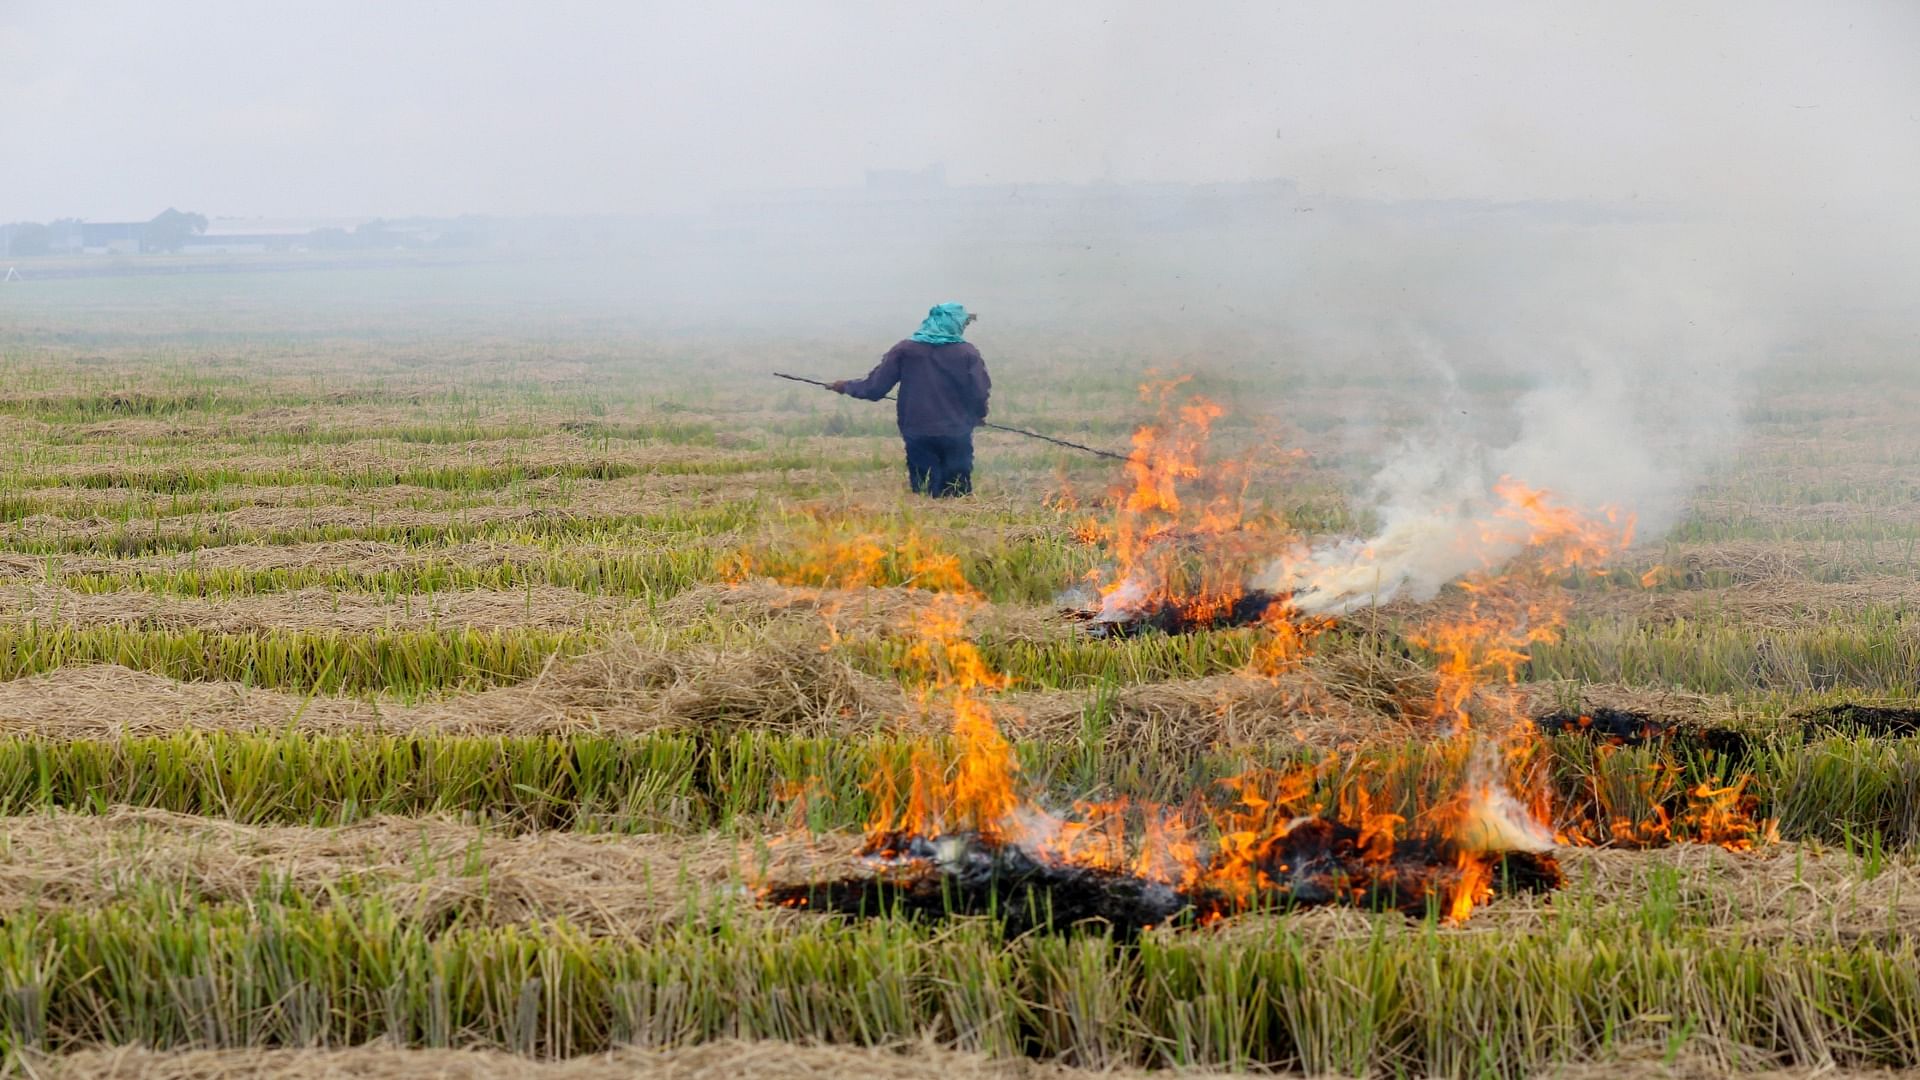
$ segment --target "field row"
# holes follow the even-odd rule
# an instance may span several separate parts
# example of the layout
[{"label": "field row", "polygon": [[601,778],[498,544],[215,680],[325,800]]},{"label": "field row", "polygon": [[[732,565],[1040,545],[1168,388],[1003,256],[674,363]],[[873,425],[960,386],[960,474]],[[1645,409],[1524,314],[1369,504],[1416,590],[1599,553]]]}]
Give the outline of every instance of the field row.
[{"label": "field row", "polygon": [[[719,593],[690,593],[665,612],[660,606],[677,592],[672,578],[704,558],[666,554],[623,564],[636,584],[651,578],[658,588],[627,608],[587,592],[541,586],[361,599],[316,588],[286,596],[216,603],[131,599],[121,604],[88,593],[26,592],[0,597],[0,681],[44,674],[72,665],[107,663],[186,681],[230,681],[300,693],[386,694],[407,698],[510,685],[530,679],[550,666],[606,646],[623,629],[691,648],[720,643],[738,648],[825,639],[825,625],[807,604],[789,612],[763,610],[759,625],[729,621],[738,611]],[[1576,622],[1559,642],[1537,645],[1523,675],[1528,679],[1675,688],[1747,699],[1843,692],[1898,699],[1920,695],[1920,632],[1900,609],[1865,610],[1848,622],[1779,629],[1718,620],[1701,623]],[[1001,611],[984,621],[978,642],[985,661],[1022,690],[1072,692],[1186,681],[1245,671],[1265,637],[1255,629],[1099,641],[1036,611],[1017,618]],[[883,678],[904,678],[902,663],[917,644],[906,628],[882,624],[874,632],[844,636],[833,652],[858,670]],[[1321,644],[1325,652],[1407,662],[1420,655],[1388,627],[1341,632]]]},{"label": "field row", "polygon": [[[915,749],[942,744],[903,737],[839,738],[698,730],[645,735],[479,736],[182,733],[107,741],[0,736],[0,813],[59,807],[103,813],[116,806],[148,807],[256,824],[346,824],[385,815],[447,814],[512,830],[561,829],[626,832],[739,830],[754,834],[801,824],[814,831],[858,828],[873,816],[875,776],[906,777]],[[1729,752],[1595,747],[1583,736],[1550,737],[1544,746],[1556,811],[1576,821],[1618,822],[1631,835],[1672,819],[1675,836],[1688,837],[1690,791],[1744,775],[1758,815],[1776,820],[1782,837],[1881,850],[1920,844],[1920,741],[1837,736],[1807,740],[1775,739]],[[1375,808],[1414,820],[1465,787],[1471,765],[1463,743],[1422,741],[1341,756],[1281,747],[1171,757],[1157,749],[1021,741],[1015,747],[1022,774],[1041,802],[1064,810],[1078,799],[1126,797],[1196,812],[1201,802],[1230,798],[1217,782],[1255,767],[1309,769],[1311,804],[1331,808],[1362,790]]]},{"label": "field row", "polygon": [[[254,824],[150,809],[112,807],[100,813],[46,809],[0,818],[0,913],[88,909],[133,902],[296,905],[318,909],[334,903],[375,900],[420,926],[530,926],[559,922],[598,936],[645,938],[677,923],[768,922],[786,919],[785,910],[758,904],[752,893],[765,883],[823,880],[856,871],[857,833],[602,833],[521,830],[455,821],[443,815],[374,817],[347,826]],[[1695,844],[1633,850],[1566,847],[1557,852],[1567,882],[1551,894],[1503,895],[1476,909],[1467,925],[1473,932],[1537,931],[1550,924],[1573,924],[1597,933],[1611,927],[1816,942],[1910,933],[1920,917],[1920,866],[1883,849],[1784,842],[1746,853]],[[1254,907],[1220,931],[1251,936],[1282,921],[1301,934],[1348,937],[1370,933],[1375,917],[1352,909],[1271,910]]]},{"label": "field row", "polygon": [[479,541],[526,544],[560,541],[591,543],[626,542],[649,546],[674,534],[708,532],[719,534],[755,521],[753,507],[738,505],[605,515],[576,514],[563,509],[532,509],[522,506],[489,506],[450,512],[393,511],[383,514],[345,506],[304,509],[269,508],[207,518],[134,522],[94,522],[69,528],[44,528],[38,518],[0,534],[0,549],[24,555],[132,556],[162,554],[188,555],[236,545],[284,546],[323,543],[376,542],[423,550]]},{"label": "field row", "polygon": [[607,481],[639,476],[732,475],[747,472],[798,470],[814,467],[818,461],[796,454],[784,456],[763,454],[686,460],[580,461],[576,450],[574,460],[539,463],[516,462],[415,465],[389,458],[357,467],[226,468],[205,465],[205,455],[197,456],[193,468],[121,468],[73,472],[20,472],[0,476],[0,485],[12,490],[60,489],[137,491],[161,494],[216,493],[229,488],[336,488],[352,491],[397,487],[460,493],[521,487],[545,481]]},{"label": "field row", "polygon": [[731,1080],[743,1076],[781,1080],[831,1080],[851,1076],[888,1080],[1143,1080],[1147,1073],[1131,1070],[1095,1070],[948,1050],[925,1042],[900,1047],[804,1046],[768,1040],[725,1040],[661,1049],[618,1048],[607,1053],[563,1060],[537,1060],[501,1051],[409,1048],[378,1045],[330,1049],[149,1050],[129,1047],[30,1057],[32,1075],[45,1080],[313,1080],[551,1080]]},{"label": "field row", "polygon": [[[748,477],[731,488],[802,499],[831,493],[838,486],[895,483],[899,465],[889,447],[863,446],[857,455],[829,460],[804,452],[769,453],[703,461],[633,463],[573,461],[551,465],[485,464],[419,467],[389,460],[354,468],[218,469],[194,471],[98,469],[0,475],[0,522],[14,529],[74,530],[99,517],[120,525],[195,524],[193,520],[272,509],[321,511],[338,506],[358,506],[364,517],[436,510],[448,512],[506,505],[532,505],[552,509],[633,502],[635,494],[612,485],[647,479],[688,478],[728,481]],[[1682,550],[1755,541],[1781,547],[1840,544],[1839,562],[1807,561],[1805,573],[1830,575],[1857,561],[1911,579],[1920,568],[1920,518],[1913,515],[1910,495],[1888,494],[1879,506],[1852,500],[1785,510],[1704,501],[1662,538]],[[1296,486],[1279,509],[1295,527],[1314,534],[1349,534],[1367,530],[1372,520],[1350,505],[1337,480]],[[981,489],[986,495],[1004,494],[1026,483],[1050,483],[1001,453],[997,469]]]},{"label": "field row", "polygon": [[0,1045],[57,1050],[86,1045],[205,1046],[348,1046],[383,1040],[406,1046],[478,1046],[565,1057],[627,1044],[668,1047],[729,1038],[883,1046],[929,1038],[964,1048],[1094,1065],[1253,1066],[1345,1074],[1526,1075],[1557,1063],[1603,1061],[1661,1046],[1671,1054],[1705,1054],[1738,1071],[1777,1066],[1891,1066],[1920,1061],[1920,957],[1910,940],[1857,937],[1810,942],[1688,929],[1643,905],[1638,924],[1566,918],[1530,930],[1438,935],[1431,925],[1380,925],[1370,933],[1330,936],[1267,921],[1250,933],[1152,933],[1133,946],[1095,936],[1002,938],[990,923],[929,927],[892,919],[839,923],[796,914],[780,920],[729,918],[725,905],[641,939],[596,936],[570,926],[426,925],[379,899],[342,900],[318,908],[282,894],[234,904],[185,904],[161,898],[15,916],[0,940],[0,968],[12,990],[0,1008]]}]

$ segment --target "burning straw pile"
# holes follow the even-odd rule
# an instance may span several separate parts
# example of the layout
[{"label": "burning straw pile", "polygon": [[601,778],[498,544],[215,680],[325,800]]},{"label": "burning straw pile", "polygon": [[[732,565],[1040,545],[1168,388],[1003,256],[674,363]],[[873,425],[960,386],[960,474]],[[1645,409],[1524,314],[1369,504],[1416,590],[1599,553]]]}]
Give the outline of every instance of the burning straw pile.
[{"label": "burning straw pile", "polygon": [[[953,755],[947,759],[921,744],[901,771],[880,770],[869,784],[875,807],[861,852],[876,872],[873,876],[772,888],[766,899],[783,906],[869,915],[895,910],[924,915],[999,913],[1013,930],[1096,920],[1123,935],[1180,918],[1206,923],[1254,907],[1291,907],[1343,903],[1461,919],[1500,889],[1544,890],[1560,883],[1551,837],[1490,782],[1463,787],[1431,775],[1373,774],[1368,765],[1343,769],[1337,757],[1294,769],[1249,771],[1188,806],[1174,807],[1115,800],[1049,813],[1025,790],[1014,750],[995,725],[985,694],[1006,685],[959,632],[966,597],[946,597],[924,613],[911,661],[925,688],[922,704],[953,716]],[[1458,740],[1426,769],[1457,775],[1479,768],[1472,740]]]},{"label": "burning straw pile", "polygon": [[1182,633],[1243,626],[1261,627],[1272,634],[1263,660],[1269,668],[1282,662],[1329,623],[1302,615],[1289,593],[1248,587],[1252,572],[1279,552],[1296,547],[1302,540],[1284,519],[1253,506],[1247,493],[1254,472],[1247,461],[1206,461],[1205,451],[1213,423],[1224,413],[1220,405],[1197,395],[1180,400],[1178,382],[1143,388],[1143,397],[1157,407],[1157,421],[1136,431],[1121,486],[1112,493],[1113,513],[1109,520],[1087,520],[1078,528],[1082,539],[1103,547],[1111,562],[1085,583],[1095,602],[1065,612],[1097,636],[1123,637],[1147,631]]},{"label": "burning straw pile", "polygon": [[1035,814],[1038,837],[1011,837],[984,830],[940,831],[898,830],[870,835],[862,853],[876,872],[872,876],[773,887],[766,899],[782,906],[860,915],[898,913],[935,918],[959,914],[993,914],[1002,917],[1009,933],[1094,924],[1124,938],[1172,921],[1206,924],[1249,909],[1281,910],[1337,904],[1462,920],[1474,905],[1502,892],[1551,890],[1562,883],[1562,874],[1544,839],[1491,801],[1461,805],[1462,820],[1397,838],[1400,815],[1381,813],[1353,822],[1309,813],[1290,817],[1275,805],[1251,806],[1262,797],[1243,791],[1241,803],[1224,816],[1263,820],[1257,828],[1216,834],[1212,851],[1204,859],[1183,820],[1164,816],[1147,829],[1138,851],[1127,848],[1124,807],[1081,808],[1082,814],[1065,820]]},{"label": "burning straw pile", "polygon": [[[1553,849],[1562,844],[1658,845],[1683,837],[1743,849],[1766,834],[1739,782],[1678,787],[1676,771],[1656,762],[1640,792],[1567,791],[1555,782],[1544,742],[1524,716],[1516,686],[1530,644],[1553,640],[1566,610],[1556,579],[1595,565],[1628,542],[1631,526],[1557,506],[1547,494],[1506,479],[1478,533],[1501,558],[1458,580],[1453,602],[1403,635],[1435,660],[1434,694],[1417,718],[1433,740],[1387,757],[1327,757],[1279,769],[1252,769],[1172,805],[1117,800],[1050,809],[1023,778],[1014,750],[996,723],[991,699],[1008,684],[964,634],[968,612],[982,603],[954,561],[916,538],[886,558],[910,560],[915,582],[939,595],[918,613],[907,661],[925,715],[950,718],[951,740],[944,754],[923,742],[898,769],[879,768],[868,782],[874,808],[860,852],[872,873],[838,880],[771,885],[765,901],[787,907],[847,914],[996,914],[1011,931],[1094,923],[1125,937],[1170,922],[1207,924],[1243,911],[1341,904],[1458,922],[1501,893],[1549,891],[1563,882]],[[1161,422],[1138,433],[1112,520],[1081,529],[1113,558],[1092,584],[1101,600],[1079,616],[1107,636],[1245,626],[1262,636],[1246,677],[1271,678],[1293,669],[1334,624],[1333,605],[1309,572],[1279,572],[1295,588],[1263,592],[1246,584],[1277,558],[1311,564],[1311,549],[1282,519],[1249,507],[1243,470],[1200,463],[1206,432],[1221,409],[1197,397],[1178,402],[1160,389]],[[1206,494],[1192,498],[1187,487],[1204,473]],[[862,548],[855,570],[881,557]],[[845,546],[828,553],[829,561],[849,561]]]}]

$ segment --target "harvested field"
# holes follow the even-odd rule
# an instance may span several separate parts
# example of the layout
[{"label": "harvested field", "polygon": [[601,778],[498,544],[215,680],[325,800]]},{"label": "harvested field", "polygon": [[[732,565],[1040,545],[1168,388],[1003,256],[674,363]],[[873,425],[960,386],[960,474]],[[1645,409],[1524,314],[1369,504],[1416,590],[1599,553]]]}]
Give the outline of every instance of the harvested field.
[{"label": "harvested field", "polygon": [[[832,876],[852,868],[857,838],[841,836],[767,846],[748,838],[701,834],[593,835],[556,831],[513,835],[437,818],[377,818],[336,829],[246,825],[163,811],[117,808],[101,816],[60,812],[1,818],[7,840],[0,858],[0,913],[52,908],[100,908],[163,893],[210,904],[247,902],[266,887],[324,904],[329,896],[379,900],[411,920],[430,925],[538,925],[559,920],[595,935],[647,937],[666,925],[725,909],[728,921],[794,917],[756,907],[745,897],[754,884],[776,878]],[[1516,896],[1491,909],[1475,930],[1486,933],[1533,931],[1573,918],[1566,909],[1612,896],[1663,890],[1675,924],[1736,938],[1814,942],[1920,934],[1920,868],[1897,864],[1867,878],[1857,856],[1815,846],[1784,845],[1760,857],[1744,857],[1712,847],[1677,847],[1647,854],[1574,849],[1561,856],[1570,881],[1556,898]],[[1373,933],[1373,916],[1327,909],[1292,917],[1285,925],[1299,933],[1337,939]],[[1270,935],[1280,928],[1257,916],[1228,931],[1228,937]]]},{"label": "harvested field", "polygon": [[[1107,1068],[1089,1069],[962,1053],[927,1045],[869,1049],[723,1040],[677,1050],[625,1050],[560,1062],[529,1062],[523,1057],[495,1052],[448,1050],[401,1050],[372,1047],[343,1050],[191,1051],[164,1053],[134,1048],[82,1052],[37,1063],[37,1076],[110,1080],[418,1080],[505,1080],[526,1076],[535,1080],[725,1080],[744,1075],[780,1080],[819,1080],[851,1076],[890,1080],[942,1080],[947,1077],[988,1080],[1138,1080],[1166,1073]],[[1725,1067],[1712,1058],[1674,1058],[1650,1044],[1603,1067],[1559,1069],[1555,1075],[1633,1080],[1707,1080],[1725,1075]],[[1760,1080],[1874,1080],[1894,1073],[1824,1069],[1810,1070],[1767,1070],[1749,1074]],[[1180,1076],[1228,1075],[1208,1070],[1182,1070]]]},{"label": "harvested field", "polygon": [[211,633],[240,634],[280,629],[362,632],[377,630],[479,629],[498,630],[522,628],[563,630],[583,627],[609,629],[620,626],[628,612],[627,604],[549,586],[530,587],[518,592],[470,590],[388,598],[311,587],[284,593],[216,600],[183,599],[138,592],[91,593],[56,587],[28,586],[0,592],[0,626],[119,627],[148,630],[195,629]]},{"label": "harvested field", "polygon": [[109,664],[63,666],[43,675],[0,683],[0,731],[60,734],[72,738],[188,731],[294,730],[318,733],[348,733],[358,730],[532,734],[586,730],[639,731],[694,727],[710,722],[785,730],[865,731],[905,709],[905,695],[876,679],[860,675],[809,644],[730,653],[712,647],[669,649],[629,643],[569,659],[555,657],[515,685],[423,702],[272,691],[223,680],[179,681]]},{"label": "harvested field", "polygon": [[[0,683],[0,732],[56,734],[78,738],[185,731],[296,730],[328,734],[355,730],[529,734],[588,730],[629,731],[747,727],[794,733],[856,734],[914,728],[916,708],[902,688],[822,650],[820,636],[808,633],[790,641],[769,640],[745,649],[666,637],[643,641],[629,638],[573,657],[557,657],[533,678],[508,686],[420,703],[269,690],[215,679],[181,681],[111,664],[69,665]],[[1331,747],[1406,737],[1414,730],[1394,704],[1430,691],[1430,682],[1416,667],[1334,661],[1275,680],[1228,675],[1120,687],[1102,704],[1104,739],[1113,746],[1236,747],[1272,740]],[[1083,726],[1088,703],[1084,693],[1032,689],[1006,695],[1003,722],[1025,737],[1064,739]]]},{"label": "harvested field", "polygon": [[[6,851],[0,858],[0,911],[104,907],[156,894],[175,895],[202,904],[246,903],[265,887],[324,903],[330,895],[375,899],[426,925],[536,925],[560,920],[595,934],[644,937],[664,924],[687,917],[689,900],[719,902],[764,866],[784,866],[740,840],[716,836],[595,836],[561,831],[508,837],[433,817],[373,819],[337,829],[250,826],[192,815],[122,808],[100,816],[61,813],[5,819]],[[800,870],[834,865],[832,859],[818,855]]]},{"label": "harvested field", "polygon": [[[1140,510],[1109,461],[983,433],[978,495],[946,503],[905,500],[888,414],[768,381],[730,342],[560,327],[537,342],[399,315],[392,341],[262,325],[244,347],[76,281],[7,358],[0,429],[18,448],[0,468],[0,1049],[38,1076],[1120,1076],[1238,1070],[1325,1075],[1838,1075],[1920,1067],[1920,570],[1908,480],[1920,446],[1900,433],[1920,394],[1872,355],[1849,378],[1803,388],[1786,372],[1669,533],[1606,545],[1595,563],[1513,560],[1422,595],[1314,618],[1310,590],[1274,590],[1210,563],[1369,536],[1381,511],[1354,496],[1381,462],[1342,434],[1356,414],[1411,425],[1430,402],[1403,370],[1291,371],[1284,401],[1251,374],[1209,373],[1182,388],[1228,403],[1186,484],[1227,476],[1259,502],[1199,517]],[[1218,902],[1154,926],[1066,925],[1038,909],[947,917],[947,900],[836,914],[767,905],[763,889],[937,870],[959,834],[1109,888],[1189,888]],[[1115,449],[1172,415],[1123,376],[1161,358],[1066,341],[1049,359],[996,374],[1008,422]],[[1475,414],[1504,415],[1521,389],[1489,374],[1454,387]],[[1551,865],[1530,890],[1475,875]],[[1096,637],[1066,611],[1105,612],[1122,631]],[[1278,878],[1316,886],[1273,900]]]},{"label": "harvested field", "polygon": [[780,1080],[820,1080],[856,1076],[887,1080],[945,1080],[949,1078],[990,1078],[1012,1080],[1070,1080],[1142,1077],[1144,1072],[1106,1069],[1092,1070],[994,1058],[913,1044],[896,1049],[868,1049],[722,1040],[676,1050],[628,1050],[559,1062],[533,1062],[510,1054],[454,1050],[403,1050],[373,1047],[345,1050],[223,1051],[156,1052],[134,1048],[82,1052],[40,1064],[37,1075],[105,1080],[345,1080],[511,1080],[525,1076],[537,1080],[731,1080],[743,1075]]}]

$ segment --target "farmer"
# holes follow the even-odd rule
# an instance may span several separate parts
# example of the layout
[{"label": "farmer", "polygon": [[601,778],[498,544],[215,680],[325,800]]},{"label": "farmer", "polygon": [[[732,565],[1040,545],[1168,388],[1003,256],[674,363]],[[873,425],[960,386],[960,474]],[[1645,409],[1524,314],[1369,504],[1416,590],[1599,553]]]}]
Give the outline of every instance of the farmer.
[{"label": "farmer", "polygon": [[990,379],[979,350],[962,339],[965,329],[977,318],[957,303],[943,303],[932,308],[916,333],[891,348],[864,379],[831,382],[833,391],[867,400],[879,400],[898,384],[897,421],[905,446],[906,463],[912,491],[937,498],[970,495],[973,459],[972,432],[987,416]]}]

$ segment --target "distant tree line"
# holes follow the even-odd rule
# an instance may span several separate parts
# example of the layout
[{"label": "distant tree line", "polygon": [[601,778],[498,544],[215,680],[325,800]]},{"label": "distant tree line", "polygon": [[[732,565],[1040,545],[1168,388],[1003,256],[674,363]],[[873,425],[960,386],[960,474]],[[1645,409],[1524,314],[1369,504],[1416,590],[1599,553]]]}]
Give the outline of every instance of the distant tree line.
[{"label": "distant tree line", "polygon": [[205,233],[209,223],[205,215],[170,207],[146,222],[105,224],[91,223],[72,218],[58,219],[50,223],[21,222],[0,226],[0,254],[15,256],[39,256],[96,246],[88,243],[89,234],[100,234],[137,251],[163,253],[180,251],[191,238]]},{"label": "distant tree line", "polygon": [[170,207],[145,224],[141,237],[142,249],[160,252],[178,252],[192,236],[204,234],[208,226],[208,220],[204,215],[192,212],[182,212]]},{"label": "distant tree line", "polygon": [[[96,223],[67,218],[46,223],[20,222],[0,226],[0,256],[37,256],[74,253],[90,249],[146,253],[178,253],[207,232],[209,223],[206,215],[169,208],[144,223]],[[334,227],[318,228],[305,233],[248,235],[228,233],[208,239],[206,246],[218,246],[217,241],[269,250],[293,249],[339,251],[478,247],[492,240],[489,220],[468,216],[457,218],[372,219],[350,229]]]},{"label": "distant tree line", "polygon": [[0,227],[6,236],[5,250],[9,255],[26,256],[38,256],[50,253],[55,227],[70,224],[66,221],[57,221],[54,225],[32,222],[15,223]]}]

